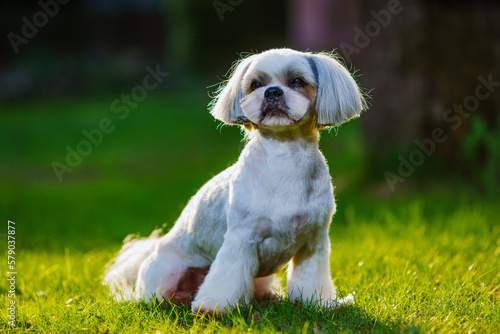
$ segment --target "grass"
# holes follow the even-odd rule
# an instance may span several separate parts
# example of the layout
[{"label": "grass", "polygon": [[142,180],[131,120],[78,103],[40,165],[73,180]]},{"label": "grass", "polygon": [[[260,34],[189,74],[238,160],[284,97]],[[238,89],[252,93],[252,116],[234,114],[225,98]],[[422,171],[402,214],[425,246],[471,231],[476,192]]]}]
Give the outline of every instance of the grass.
[{"label": "grass", "polygon": [[[116,97],[81,100],[33,102],[4,106],[0,115],[0,174],[0,210],[4,215],[4,229],[0,240],[2,271],[7,273],[7,218],[16,222],[16,280],[17,322],[14,328],[7,324],[8,287],[5,283],[0,286],[0,331],[13,332],[69,333],[244,332],[330,333],[334,332],[399,333],[500,332],[500,211],[498,194],[485,197],[463,182],[446,183],[418,186],[422,177],[407,180],[414,185],[392,194],[379,190],[385,186],[383,176],[368,183],[362,181],[367,169],[358,123],[352,121],[337,132],[322,134],[321,146],[330,166],[336,188],[338,209],[330,231],[332,243],[331,270],[338,292],[344,296],[355,291],[356,305],[338,311],[284,300],[277,302],[256,302],[240,306],[230,314],[216,319],[195,316],[184,306],[114,302],[100,282],[105,265],[119,247],[124,236],[130,233],[148,234],[155,226],[171,226],[187,201],[202,184],[234,161],[243,145],[239,131],[233,128],[217,129],[203,106],[209,101],[203,98],[163,97],[151,95],[123,121],[110,111],[110,103]],[[83,139],[82,130],[95,128],[103,117],[111,117],[116,127],[71,173],[65,174],[63,182],[58,181],[51,167],[53,161],[64,162],[67,144],[74,147]]]}]

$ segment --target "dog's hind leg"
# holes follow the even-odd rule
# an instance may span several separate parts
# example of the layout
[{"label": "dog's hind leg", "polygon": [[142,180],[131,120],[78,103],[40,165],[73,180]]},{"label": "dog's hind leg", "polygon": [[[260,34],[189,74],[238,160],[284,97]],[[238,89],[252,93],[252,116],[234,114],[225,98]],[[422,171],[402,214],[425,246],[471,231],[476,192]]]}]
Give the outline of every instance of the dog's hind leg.
[{"label": "dog's hind leg", "polygon": [[165,277],[160,286],[158,299],[161,295],[163,299],[166,299],[176,303],[191,303],[200,286],[203,282],[210,268],[209,266],[200,268],[188,267],[178,271],[169,276]]},{"label": "dog's hind leg", "polygon": [[157,301],[168,300],[179,303],[189,303],[193,300],[194,296],[209,270],[209,266],[194,268],[173,250],[168,252],[155,252],[148,257],[141,266],[135,288],[134,294],[134,298],[139,300],[150,301],[156,297]]},{"label": "dog's hind leg", "polygon": [[174,252],[161,252],[155,251],[146,258],[140,267],[134,291],[134,299],[150,302],[155,296],[161,301],[166,291],[160,291],[160,286],[164,286],[165,282],[178,280],[187,266],[183,260]]}]

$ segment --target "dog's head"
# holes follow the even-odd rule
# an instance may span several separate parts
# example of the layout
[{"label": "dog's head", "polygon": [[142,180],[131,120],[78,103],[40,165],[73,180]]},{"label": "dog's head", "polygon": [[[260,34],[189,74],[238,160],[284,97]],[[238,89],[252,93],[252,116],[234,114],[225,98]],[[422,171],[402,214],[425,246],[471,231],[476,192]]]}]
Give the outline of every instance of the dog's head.
[{"label": "dog's head", "polygon": [[254,124],[260,127],[278,129],[302,124],[311,120],[319,129],[342,124],[350,119],[358,116],[365,106],[363,95],[350,74],[331,54],[321,54],[305,53],[287,49],[273,49],[262,53],[252,55],[240,61],[233,66],[232,74],[227,84],[220,89],[212,104],[211,114],[217,119],[229,124],[243,125]]}]

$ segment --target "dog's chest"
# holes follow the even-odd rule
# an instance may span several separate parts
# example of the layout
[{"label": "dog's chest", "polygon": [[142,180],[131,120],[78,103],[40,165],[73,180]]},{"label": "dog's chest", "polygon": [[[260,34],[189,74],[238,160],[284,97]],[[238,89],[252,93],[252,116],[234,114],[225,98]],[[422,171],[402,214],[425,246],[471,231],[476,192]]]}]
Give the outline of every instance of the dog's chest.
[{"label": "dog's chest", "polygon": [[[333,209],[333,196],[329,176],[322,177],[317,180],[308,175],[293,175],[296,179],[290,180],[291,175],[275,173],[272,179],[268,179],[264,187],[255,189],[247,194],[255,196],[250,210],[257,216],[253,237],[257,244],[259,263],[258,276],[267,276],[278,271],[296,254],[309,243],[314,244],[317,233],[327,222],[331,217]],[[312,174],[318,172],[313,170]]]},{"label": "dog's chest", "polygon": [[278,271],[308,242],[314,242],[319,223],[310,219],[307,215],[301,214],[297,214],[287,218],[283,218],[279,220],[272,220],[268,218],[260,218],[256,227],[254,237],[257,242],[257,249],[259,262],[258,277],[267,276]]},{"label": "dog's chest", "polygon": [[286,147],[281,151],[276,151],[266,155],[256,149],[243,156],[241,167],[236,175],[230,191],[230,203],[239,210],[231,222],[252,233],[250,237],[257,246],[259,264],[257,276],[266,276],[274,273],[282,267],[308,243],[314,243],[318,231],[328,224],[334,209],[334,205],[331,180],[325,160],[317,149],[308,152]]},{"label": "dog's chest", "polygon": [[254,216],[269,218],[274,222],[288,222],[284,224],[278,224],[279,229],[288,230],[288,224],[302,226],[310,222],[317,221],[322,214],[332,209],[333,205],[333,197],[330,174],[324,158],[318,150],[311,152],[304,152],[290,149],[280,154],[276,154],[272,156],[253,151],[243,159],[241,166],[230,187],[230,202],[246,210]]}]

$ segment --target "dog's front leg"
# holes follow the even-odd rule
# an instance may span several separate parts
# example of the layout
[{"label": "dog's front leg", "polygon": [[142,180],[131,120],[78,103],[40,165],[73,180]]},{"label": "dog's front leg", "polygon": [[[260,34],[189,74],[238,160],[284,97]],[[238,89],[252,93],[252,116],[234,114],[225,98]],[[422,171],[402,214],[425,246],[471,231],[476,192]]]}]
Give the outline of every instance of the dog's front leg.
[{"label": "dog's front leg", "polygon": [[335,288],[331,278],[329,258],[330,252],[330,244],[327,230],[320,232],[318,239],[315,243],[309,243],[294,256],[289,264],[287,284],[287,292],[291,300],[318,302],[323,305],[335,305],[336,293]]},{"label": "dog's front leg", "polygon": [[212,265],[192,304],[192,308],[193,312],[206,312],[213,314],[215,310],[219,313],[223,313],[227,306],[236,304],[240,301],[249,301],[255,289],[254,282],[254,278],[258,264],[257,246],[249,238],[249,231],[238,229],[226,233],[223,245],[218,252]]}]

